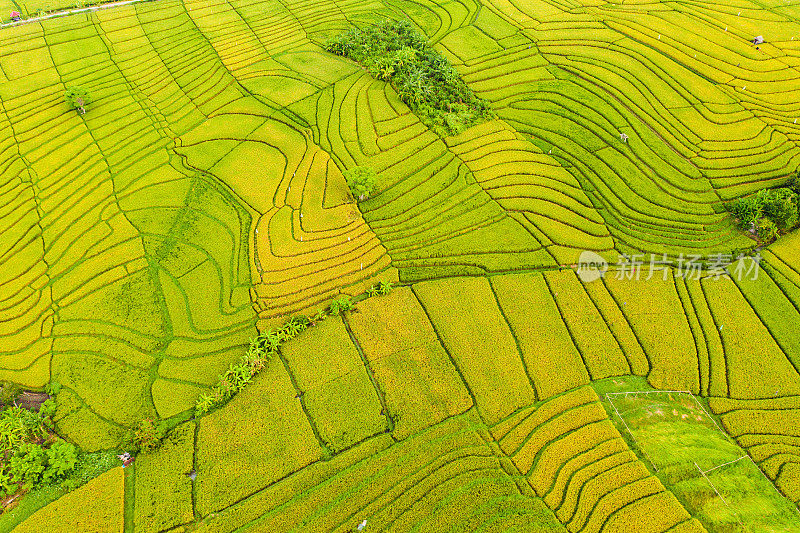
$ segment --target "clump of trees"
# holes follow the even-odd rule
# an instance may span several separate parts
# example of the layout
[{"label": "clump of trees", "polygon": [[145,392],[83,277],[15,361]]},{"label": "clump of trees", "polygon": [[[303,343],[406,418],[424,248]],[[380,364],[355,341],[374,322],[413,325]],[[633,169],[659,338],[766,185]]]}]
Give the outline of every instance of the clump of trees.
[{"label": "clump of trees", "polygon": [[0,413],[0,496],[4,497],[20,491],[28,491],[42,485],[63,481],[75,468],[78,458],[78,448],[56,436],[53,430],[56,405],[54,399],[49,399],[42,404],[37,412],[15,405],[16,397],[12,398],[12,391],[19,393],[19,388],[7,383],[3,385],[3,407]]},{"label": "clump of trees", "polygon": [[761,241],[768,243],[778,238],[780,234],[787,233],[800,225],[800,171],[792,177],[788,187],[772,189],[764,189],[753,195],[735,200],[727,205],[727,209],[736,218],[738,226],[742,229],[754,232]]},{"label": "clump of trees", "polygon": [[326,49],[335,54],[352,59],[364,65],[376,78],[390,82],[397,91],[400,98],[412,109],[422,122],[441,136],[459,133],[468,127],[494,116],[487,101],[476,96],[460,77],[449,61],[429,46],[425,37],[416,31],[408,20],[389,21],[364,29],[352,28],[330,39],[326,44]]},{"label": "clump of trees", "polygon": [[65,99],[69,105],[78,110],[79,114],[83,115],[87,112],[85,108],[90,102],[90,96],[87,90],[81,87],[75,86],[68,87],[65,93]]},{"label": "clump of trees", "polygon": [[376,188],[376,173],[372,168],[366,167],[355,167],[348,170],[343,173],[353,196],[361,200],[368,199],[374,192]]}]

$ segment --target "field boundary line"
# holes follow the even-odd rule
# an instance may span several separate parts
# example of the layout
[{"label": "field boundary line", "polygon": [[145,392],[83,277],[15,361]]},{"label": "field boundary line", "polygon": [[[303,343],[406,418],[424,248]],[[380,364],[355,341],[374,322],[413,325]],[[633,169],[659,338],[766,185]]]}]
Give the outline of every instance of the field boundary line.
[{"label": "field boundary line", "polygon": [[735,463],[749,457],[749,455],[745,455],[741,457],[739,457],[739,458],[722,464],[705,471],[700,471],[706,474],[712,471],[728,465],[731,464]]},{"label": "field boundary line", "polygon": [[628,395],[632,394],[636,395],[641,394],[664,393],[683,394],[687,393],[691,394],[690,391],[680,390],[653,390],[649,391],[636,391],[618,392],[614,392],[606,393],[606,395]]},{"label": "field boundary line", "polygon": [[698,463],[694,462],[695,466],[701,474],[706,480],[715,492],[720,499],[737,518],[737,520],[743,528],[747,529],[741,520],[739,516],[722,496],[716,488],[711,481],[697,464]]},{"label": "field boundary line", "polygon": [[768,483],[776,492],[780,497],[788,501],[794,508],[800,516],[800,507],[792,501],[778,489],[775,483],[777,482],[777,475],[775,482],[771,480],[757,463],[753,459],[749,454],[745,457],[748,457],[756,468],[764,477]]},{"label": "field boundary line", "polygon": [[623,424],[636,445],[642,452],[647,458],[656,472],[660,472],[658,468],[651,457],[644,448],[638,441],[632,432],[624,419],[621,415],[611,399],[609,394],[621,394],[619,393],[606,393],[606,398],[614,410],[620,420]]},{"label": "field boundary line", "polygon": [[732,443],[738,445],[733,438],[718,425],[716,421],[704,407],[700,401],[690,392],[688,394],[690,395],[705,414],[714,424],[721,433]]}]

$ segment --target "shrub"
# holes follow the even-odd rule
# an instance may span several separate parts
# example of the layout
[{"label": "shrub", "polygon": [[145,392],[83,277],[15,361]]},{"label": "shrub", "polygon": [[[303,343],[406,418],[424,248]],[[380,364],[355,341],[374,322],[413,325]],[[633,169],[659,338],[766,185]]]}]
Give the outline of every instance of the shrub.
[{"label": "shrub", "polygon": [[459,133],[470,126],[493,116],[487,101],[477,97],[460,77],[449,61],[429,46],[424,36],[418,33],[408,20],[386,21],[374,27],[363,29],[353,28],[330,39],[325,46],[329,52],[352,59],[364,65],[372,75],[379,79],[389,81],[397,91],[398,95],[417,115],[421,121],[441,136]]},{"label": "shrub", "polygon": [[389,294],[393,288],[393,284],[390,282],[385,282],[381,281],[377,283],[377,284],[370,288],[368,292],[369,296],[384,295]]},{"label": "shrub", "polygon": [[370,197],[376,188],[376,173],[372,168],[366,167],[355,167],[344,172],[348,185],[353,196],[360,200],[364,200]]},{"label": "shrub", "polygon": [[788,187],[773,189],[764,189],[752,196],[745,198],[741,198],[727,205],[728,210],[737,218],[739,227],[743,229],[749,229],[755,225],[759,237],[762,241],[769,242],[777,238],[780,232],[787,232],[798,226],[800,222],[800,194],[794,190],[799,187],[797,174]]},{"label": "shrub", "polygon": [[329,313],[334,316],[335,316],[350,310],[354,307],[350,297],[344,296],[337,299],[333,300],[329,306]]},{"label": "shrub", "polygon": [[797,194],[800,195],[800,169],[794,173],[794,174],[789,183],[789,188]]},{"label": "shrub", "polygon": [[76,86],[68,87],[65,93],[65,100],[82,115],[86,112],[85,106],[90,103],[90,96],[84,88]]},{"label": "shrub", "polygon": [[248,366],[252,375],[254,375],[264,368],[269,358],[267,352],[263,347],[256,343],[251,343],[243,360],[244,364]]},{"label": "shrub", "polygon": [[762,206],[760,200],[755,196],[738,199],[728,204],[727,209],[738,221],[738,226],[742,229],[747,230],[761,218],[762,214]]},{"label": "shrub", "polygon": [[4,497],[15,492],[18,487],[16,483],[14,483],[11,474],[0,468],[0,497]]},{"label": "shrub", "polygon": [[18,398],[22,391],[22,389],[18,384],[8,381],[4,381],[0,383],[2,387],[2,391],[0,391],[0,401],[4,406],[8,406],[13,405],[16,399]]},{"label": "shrub", "polygon": [[781,188],[777,189],[767,189],[760,191],[757,195],[757,200],[760,204],[763,215],[769,218],[783,231],[791,230],[798,223],[798,195],[792,189],[786,188]]},{"label": "shrub", "polygon": [[9,460],[9,472],[15,482],[22,482],[27,488],[31,488],[41,480],[42,474],[45,469],[46,455],[44,450],[40,445],[32,443],[23,443],[18,448]]},{"label": "shrub", "polygon": [[134,443],[138,449],[145,453],[151,452],[159,447],[166,433],[166,428],[163,422],[157,424],[151,419],[145,419],[140,421],[135,431]]},{"label": "shrub", "polygon": [[251,370],[249,365],[241,363],[237,363],[235,364],[230,364],[228,369],[223,376],[223,381],[224,381],[230,384],[233,392],[240,392],[247,384],[251,382],[254,374]]},{"label": "shrub", "polygon": [[62,386],[60,383],[56,382],[51,382],[46,385],[45,390],[45,391],[48,395],[53,396],[57,395],[61,390]]},{"label": "shrub", "polygon": [[318,309],[316,313],[312,316],[310,320],[312,324],[314,324],[323,320],[327,317],[327,311],[324,309]]},{"label": "shrub", "polygon": [[0,463],[0,495],[16,492],[21,484],[28,490],[41,483],[49,483],[62,480],[75,468],[78,456],[77,446],[59,439],[45,428],[53,426],[51,417],[55,410],[55,401],[49,400],[42,404],[39,413],[15,406],[4,410],[0,418],[0,457],[4,457],[8,460]]},{"label": "shrub", "polygon": [[307,317],[300,316],[296,316],[291,318],[284,326],[282,329],[286,332],[286,334],[290,339],[307,329],[311,322]]},{"label": "shrub", "polygon": [[74,470],[77,462],[78,452],[77,448],[72,444],[62,440],[54,442],[46,451],[47,457],[47,466],[43,474],[42,481],[47,482],[60,481],[69,473]]},{"label": "shrub", "polygon": [[209,411],[213,408],[215,404],[215,400],[213,395],[209,394],[201,394],[198,398],[196,402],[195,409],[195,416],[201,416]]},{"label": "shrub", "polygon": [[57,409],[57,405],[56,401],[52,399],[49,399],[42,403],[39,409],[39,415],[44,419],[45,423],[52,418],[55,414]]},{"label": "shrub", "polygon": [[764,218],[759,222],[757,231],[759,239],[767,243],[773,242],[779,235],[778,228],[776,224],[772,220],[768,218]]},{"label": "shrub", "polygon": [[44,439],[47,434],[45,426],[46,419],[38,413],[32,412],[23,408],[14,406],[4,410],[0,416],[0,453],[18,448],[22,444],[29,441]]}]

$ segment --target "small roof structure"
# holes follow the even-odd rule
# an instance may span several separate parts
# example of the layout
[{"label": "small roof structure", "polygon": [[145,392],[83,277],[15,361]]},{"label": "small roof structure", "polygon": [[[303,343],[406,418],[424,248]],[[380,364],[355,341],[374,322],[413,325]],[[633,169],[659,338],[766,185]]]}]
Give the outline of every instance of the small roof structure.
[{"label": "small roof structure", "polygon": [[764,44],[765,41],[763,36],[758,36],[753,39],[753,44],[755,45]]},{"label": "small roof structure", "polygon": [[12,11],[10,15],[12,17],[10,18],[20,17],[20,13],[17,11]]}]

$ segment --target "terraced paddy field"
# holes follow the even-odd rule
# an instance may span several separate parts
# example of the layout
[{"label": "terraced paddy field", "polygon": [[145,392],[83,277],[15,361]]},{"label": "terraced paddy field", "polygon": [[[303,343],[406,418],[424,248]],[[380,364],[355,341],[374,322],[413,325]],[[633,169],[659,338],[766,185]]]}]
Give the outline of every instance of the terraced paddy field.
[{"label": "terraced paddy field", "polygon": [[[94,458],[129,450],[129,434],[149,419],[170,429],[156,450],[141,453],[124,469],[101,462],[75,487],[36,489],[0,516],[0,531],[129,532],[518,531],[800,531],[800,232],[790,233],[757,253],[762,262],[737,256],[757,243],[735,225],[724,203],[767,187],[785,185],[800,163],[800,2],[780,0],[608,2],[601,0],[352,0],[278,1],[159,0],[0,29],[0,287],[0,379],[55,396],[54,432]],[[421,121],[392,86],[353,62],[325,51],[326,40],[347,29],[406,17],[493,111],[494,117],[455,135],[440,136]],[[355,298],[355,308],[320,319],[281,345],[250,383],[228,401],[201,413],[194,408],[256,340],[294,316],[311,316],[343,296]],[[376,171],[376,193],[354,203],[344,175],[358,166]],[[599,280],[587,281],[574,268],[585,250],[604,255],[612,268]],[[723,254],[723,268],[688,275],[681,258]],[[93,95],[84,116],[67,106],[64,91],[78,85]],[[652,255],[668,262],[657,271],[631,270],[620,257]],[[386,296],[367,293],[381,281],[395,286]]]}]

